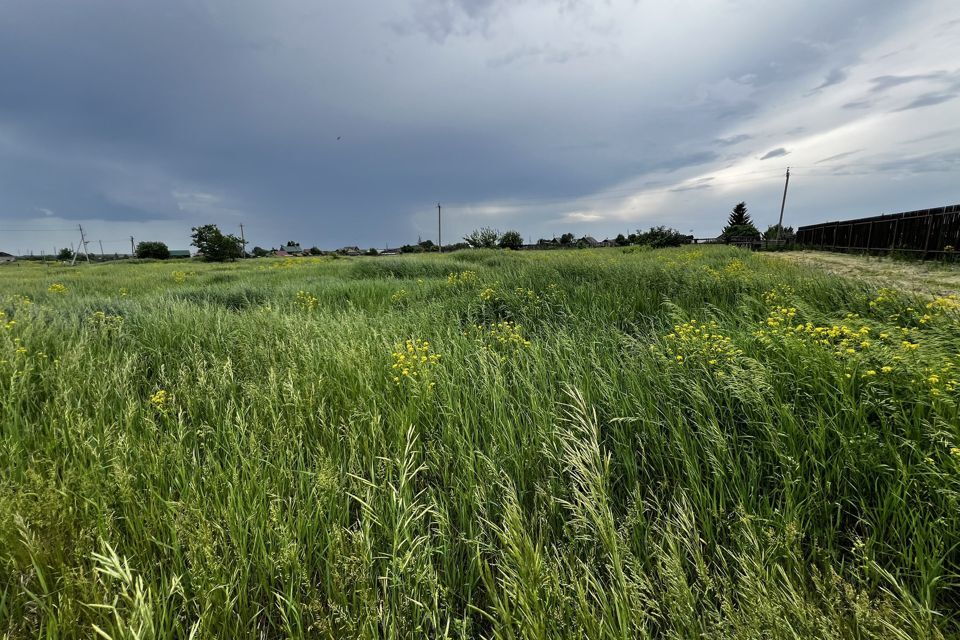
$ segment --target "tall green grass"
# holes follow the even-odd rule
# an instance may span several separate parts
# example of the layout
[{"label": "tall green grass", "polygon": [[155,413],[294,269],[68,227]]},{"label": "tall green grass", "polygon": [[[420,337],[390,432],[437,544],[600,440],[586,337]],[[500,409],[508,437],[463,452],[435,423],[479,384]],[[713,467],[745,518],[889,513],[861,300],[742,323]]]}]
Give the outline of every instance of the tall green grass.
[{"label": "tall green grass", "polygon": [[6,266],[0,269],[0,631],[7,638],[483,637],[488,638],[945,638],[959,635],[960,397],[960,302],[874,288],[736,249],[533,253],[471,252],[415,257],[80,266]]}]

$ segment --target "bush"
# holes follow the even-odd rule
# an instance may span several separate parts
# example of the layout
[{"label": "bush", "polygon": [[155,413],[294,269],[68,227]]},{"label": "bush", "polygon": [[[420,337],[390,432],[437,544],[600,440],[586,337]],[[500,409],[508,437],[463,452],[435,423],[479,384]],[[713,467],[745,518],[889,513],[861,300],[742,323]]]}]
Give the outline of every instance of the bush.
[{"label": "bush", "polygon": [[140,259],[150,259],[165,260],[170,257],[170,253],[168,247],[165,243],[157,241],[145,241],[137,244],[136,249],[136,257]]},{"label": "bush", "polygon": [[[684,245],[689,243],[689,236],[683,234],[679,231],[662,225],[657,227],[652,227],[646,232],[638,232],[629,236],[628,243],[632,244],[649,246],[653,248],[672,247]],[[620,243],[619,236],[617,242]]]}]

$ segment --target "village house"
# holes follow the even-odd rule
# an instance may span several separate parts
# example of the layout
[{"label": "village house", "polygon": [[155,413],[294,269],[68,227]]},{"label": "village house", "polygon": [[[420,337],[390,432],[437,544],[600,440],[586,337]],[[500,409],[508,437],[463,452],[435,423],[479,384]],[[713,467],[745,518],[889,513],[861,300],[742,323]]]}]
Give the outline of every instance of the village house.
[{"label": "village house", "polygon": [[0,251],[0,263],[14,262],[16,259],[16,257],[10,254]]}]

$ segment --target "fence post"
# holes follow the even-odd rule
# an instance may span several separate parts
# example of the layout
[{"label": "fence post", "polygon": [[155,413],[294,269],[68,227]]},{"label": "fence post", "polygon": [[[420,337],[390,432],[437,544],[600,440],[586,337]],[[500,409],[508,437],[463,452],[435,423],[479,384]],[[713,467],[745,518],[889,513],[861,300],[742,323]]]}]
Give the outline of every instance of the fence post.
[{"label": "fence post", "polygon": [[927,259],[929,251],[929,247],[932,231],[932,224],[933,214],[929,214],[926,216],[927,224],[927,231],[924,250],[923,259]]},{"label": "fence post", "polygon": [[892,253],[896,246],[899,220],[899,217],[895,219],[894,224],[890,247],[888,251]]},{"label": "fence post", "polygon": [[868,236],[866,246],[866,250],[868,254],[871,252],[872,232],[874,224],[874,220],[870,220],[868,228]]}]

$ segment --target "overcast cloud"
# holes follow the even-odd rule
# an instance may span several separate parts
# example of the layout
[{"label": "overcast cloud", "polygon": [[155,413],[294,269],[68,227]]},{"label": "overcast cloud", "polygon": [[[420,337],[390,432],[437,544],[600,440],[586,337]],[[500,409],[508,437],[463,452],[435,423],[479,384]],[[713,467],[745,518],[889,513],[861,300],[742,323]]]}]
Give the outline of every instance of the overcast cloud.
[{"label": "overcast cloud", "polygon": [[303,0],[204,0],[47,2],[6,0],[0,13],[0,251],[50,250],[77,240],[70,230],[80,223],[110,252],[129,249],[129,235],[187,248],[191,226],[211,222],[235,233],[242,222],[251,245],[274,246],[291,239],[323,247],[396,245],[436,235],[436,201],[444,202],[444,240],[452,241],[478,225],[517,229],[533,240],[569,231],[601,237],[661,223],[703,236],[716,235],[734,203],[745,199],[759,227],[777,221],[786,165],[792,166],[786,221],[789,225],[960,202],[960,6],[954,0],[779,3],[739,0],[655,3],[626,0],[384,0],[380,2],[320,3]]}]

